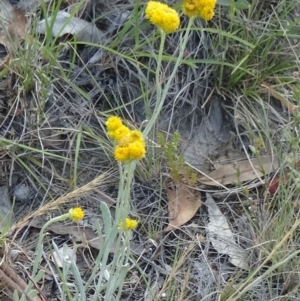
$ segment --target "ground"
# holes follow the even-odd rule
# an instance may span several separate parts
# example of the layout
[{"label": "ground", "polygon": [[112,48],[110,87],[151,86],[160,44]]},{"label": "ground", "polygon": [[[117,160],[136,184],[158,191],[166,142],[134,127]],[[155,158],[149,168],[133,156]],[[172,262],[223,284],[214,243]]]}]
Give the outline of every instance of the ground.
[{"label": "ground", "polygon": [[[213,20],[207,22],[196,18],[185,44],[184,36],[190,20],[183,15],[178,1],[164,1],[180,12],[181,27],[175,32],[167,34],[159,70],[160,31],[143,16],[147,1],[94,1],[1,1],[0,140],[0,167],[1,257],[1,300],[189,300],[194,301],[231,300],[299,300],[299,245],[299,119],[298,104],[300,100],[299,51],[299,5],[291,0],[218,2]],[[119,116],[129,128],[144,131],[147,153],[143,160],[134,163],[134,176],[128,190],[120,184],[130,178],[130,171],[114,159],[114,142],[107,135],[105,123],[111,115]],[[120,235],[119,212],[127,192],[130,196],[129,218],[139,221],[137,228]],[[78,205],[84,209],[85,218],[77,223],[64,219],[45,226]],[[157,119],[148,133],[147,128],[156,112],[159,87],[166,91]],[[183,44],[183,56],[176,65]]]}]

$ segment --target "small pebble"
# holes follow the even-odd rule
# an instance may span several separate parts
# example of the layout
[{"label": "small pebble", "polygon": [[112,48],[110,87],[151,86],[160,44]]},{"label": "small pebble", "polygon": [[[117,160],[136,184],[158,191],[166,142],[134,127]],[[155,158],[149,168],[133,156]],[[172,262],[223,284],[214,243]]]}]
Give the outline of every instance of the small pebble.
[{"label": "small pebble", "polygon": [[18,201],[26,201],[30,198],[31,194],[31,189],[28,185],[24,184],[19,184],[13,189],[12,194],[16,199]]}]

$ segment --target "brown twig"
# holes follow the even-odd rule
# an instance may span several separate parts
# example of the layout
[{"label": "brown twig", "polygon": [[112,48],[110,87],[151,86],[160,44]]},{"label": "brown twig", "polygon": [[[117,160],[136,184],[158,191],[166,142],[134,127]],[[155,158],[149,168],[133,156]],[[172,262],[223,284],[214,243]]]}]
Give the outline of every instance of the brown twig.
[{"label": "brown twig", "polygon": [[26,282],[5,262],[2,262],[2,263],[0,267],[0,278],[3,283],[7,285],[10,289],[15,290],[21,295],[24,294],[26,297],[28,301],[43,301],[37,296],[34,298],[32,298],[25,293],[25,289],[27,286]]}]

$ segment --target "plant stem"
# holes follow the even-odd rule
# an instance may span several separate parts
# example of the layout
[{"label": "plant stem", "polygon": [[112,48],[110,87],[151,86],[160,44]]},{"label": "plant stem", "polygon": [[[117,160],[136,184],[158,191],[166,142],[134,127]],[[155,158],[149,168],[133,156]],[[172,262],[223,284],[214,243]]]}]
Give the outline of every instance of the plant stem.
[{"label": "plant stem", "polygon": [[37,247],[37,254],[33,264],[32,277],[33,278],[34,278],[37,272],[38,266],[42,257],[43,253],[43,240],[45,235],[45,231],[47,227],[53,223],[60,221],[66,220],[69,216],[68,212],[67,214],[61,215],[51,219],[47,222],[45,223],[40,232]]},{"label": "plant stem", "polygon": [[194,22],[195,17],[190,17],[188,23],[183,40],[179,47],[179,54],[172,72],[163,90],[162,91],[161,84],[161,66],[163,49],[165,41],[166,36],[165,32],[161,31],[161,39],[159,51],[157,60],[156,77],[156,102],[154,110],[152,116],[149,121],[144,131],[143,132],[144,136],[148,136],[149,132],[152,130],[153,126],[157,120],[163,106],[171,84],[176,74],[181,63],[184,52],[190,33],[191,28]]}]

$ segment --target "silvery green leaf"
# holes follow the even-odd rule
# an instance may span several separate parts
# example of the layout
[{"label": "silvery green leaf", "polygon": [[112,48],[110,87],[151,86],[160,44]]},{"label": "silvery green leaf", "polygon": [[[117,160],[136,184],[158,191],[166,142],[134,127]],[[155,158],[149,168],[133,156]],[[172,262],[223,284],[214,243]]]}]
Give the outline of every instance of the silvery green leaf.
[{"label": "silvery green leaf", "polygon": [[[250,5],[250,3],[246,0],[236,0],[238,1],[234,1],[234,3],[233,3],[235,7],[235,8],[240,9],[249,9]],[[232,1],[228,0],[218,0],[217,3],[218,4],[222,6],[230,7],[228,6],[230,6]]]},{"label": "silvery green leaf", "polygon": [[103,202],[100,203],[100,207],[102,214],[102,215],[105,231],[103,231],[107,234],[110,233],[111,230],[113,226],[112,224],[113,224],[111,213],[109,209],[107,204]]},{"label": "silvery green leaf", "polygon": [[246,0],[237,0],[235,3],[235,7],[238,9],[249,9],[250,7],[250,3]]},{"label": "silvery green leaf", "polygon": [[217,3],[218,5],[225,6],[230,6],[230,0],[218,0]]},{"label": "silvery green leaf", "polygon": [[13,293],[13,300],[15,301],[19,301],[20,300],[19,297],[17,290],[16,289]]},{"label": "silvery green leaf", "polygon": [[1,197],[0,202],[0,232],[4,232],[8,230],[14,218],[13,210],[9,194],[8,187],[5,182],[5,186],[0,186],[0,193]]}]

